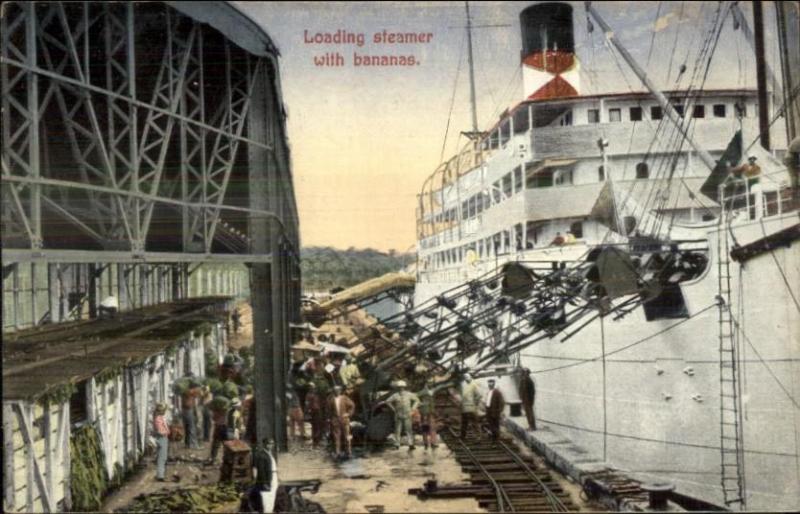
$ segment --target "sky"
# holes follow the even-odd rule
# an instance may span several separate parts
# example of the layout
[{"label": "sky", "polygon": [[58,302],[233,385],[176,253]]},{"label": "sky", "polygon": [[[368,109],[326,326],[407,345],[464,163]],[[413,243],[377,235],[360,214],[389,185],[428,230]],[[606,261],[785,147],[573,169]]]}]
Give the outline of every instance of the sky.
[{"label": "sky", "polygon": [[[415,200],[426,177],[467,142],[459,132],[472,128],[465,37],[466,14],[463,2],[235,2],[267,31],[279,48],[284,101],[288,111],[288,130],[303,245],[407,251],[415,245]],[[617,36],[661,88],[685,87],[719,4],[715,2],[597,2],[593,3]],[[518,14],[528,4],[513,2],[469,2],[474,25],[493,25],[474,29],[473,41],[479,129],[492,126],[502,111],[522,100],[522,82],[519,63],[521,40]],[[576,50],[581,63],[581,94],[635,91],[644,89],[622,60],[610,51],[598,27],[589,35],[583,2],[572,2]],[[740,31],[734,31],[728,18],[714,56],[705,88],[755,87],[754,55]],[[360,56],[414,56],[414,66],[354,67],[354,53]],[[431,34],[429,43],[374,43],[374,33],[390,32]],[[364,34],[364,44],[323,41],[337,33]],[[344,66],[316,66],[315,59],[336,51],[344,58]],[[768,61],[777,55],[772,31],[767,30]],[[765,1],[765,23],[771,27],[775,9]],[[683,62],[689,71],[676,83],[677,70]],[[752,19],[749,3],[741,3],[747,19]]]}]

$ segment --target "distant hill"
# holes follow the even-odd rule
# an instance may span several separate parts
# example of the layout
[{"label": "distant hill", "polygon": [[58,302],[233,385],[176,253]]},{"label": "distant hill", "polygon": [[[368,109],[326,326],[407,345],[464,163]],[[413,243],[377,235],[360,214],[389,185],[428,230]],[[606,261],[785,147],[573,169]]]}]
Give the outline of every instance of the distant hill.
[{"label": "distant hill", "polygon": [[301,267],[304,290],[327,291],[336,287],[348,287],[386,273],[400,271],[415,260],[414,254],[402,254],[392,250],[387,253],[370,248],[364,249],[356,249],[351,247],[346,250],[341,250],[330,247],[306,247],[301,250]]}]

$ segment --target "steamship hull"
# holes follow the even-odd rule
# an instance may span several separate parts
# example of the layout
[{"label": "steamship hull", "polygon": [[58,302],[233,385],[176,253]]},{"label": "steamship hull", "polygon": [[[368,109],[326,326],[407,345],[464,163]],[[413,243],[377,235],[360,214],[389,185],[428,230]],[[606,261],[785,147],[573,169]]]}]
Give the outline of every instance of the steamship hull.
[{"label": "steamship hull", "polygon": [[[688,317],[648,321],[642,306],[620,319],[597,320],[564,342],[562,336],[535,343],[520,354],[520,365],[530,368],[537,385],[536,413],[539,424],[563,435],[587,451],[589,455],[645,480],[674,482],[678,491],[720,505],[724,504],[720,483],[720,373],[717,244],[719,233],[715,226],[691,229],[697,239],[706,241],[710,259],[704,275],[681,285]],[[800,509],[800,469],[797,456],[800,443],[800,420],[795,402],[800,396],[800,315],[787,287],[800,283],[800,244],[795,243],[756,255],[740,265],[731,261],[732,289],[731,309],[741,328],[744,466],[748,509]],[[494,260],[442,276],[439,282],[422,277],[414,295],[417,304],[495,268]],[[735,225],[731,233],[742,246],[798,224],[797,212]],[[537,261],[573,261],[586,253],[586,245],[534,249],[498,259],[497,265],[512,260]]]}]

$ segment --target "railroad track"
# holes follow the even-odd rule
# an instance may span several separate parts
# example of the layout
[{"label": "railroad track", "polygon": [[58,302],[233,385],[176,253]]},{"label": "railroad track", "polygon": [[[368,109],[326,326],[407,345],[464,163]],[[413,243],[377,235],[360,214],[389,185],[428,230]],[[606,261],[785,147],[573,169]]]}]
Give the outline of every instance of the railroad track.
[{"label": "railroad track", "polygon": [[480,506],[491,512],[567,512],[580,510],[558,483],[550,471],[537,465],[530,456],[524,456],[512,440],[502,437],[497,441],[492,441],[487,432],[478,433],[472,429],[463,440],[452,427],[460,424],[459,408],[449,399],[440,398],[437,404],[440,415],[447,427],[440,435],[443,441],[453,453],[464,471],[470,475],[470,483],[443,485],[429,483],[419,494],[428,498],[437,498],[471,496],[478,500]]}]

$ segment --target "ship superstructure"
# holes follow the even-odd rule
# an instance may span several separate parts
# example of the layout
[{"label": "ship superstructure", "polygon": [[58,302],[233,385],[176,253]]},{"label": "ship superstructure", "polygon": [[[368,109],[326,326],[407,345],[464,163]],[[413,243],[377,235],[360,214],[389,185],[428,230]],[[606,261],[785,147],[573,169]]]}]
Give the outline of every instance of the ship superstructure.
[{"label": "ship superstructure", "polygon": [[[527,8],[520,14],[523,42],[522,62],[525,99],[502,115],[488,131],[467,133],[472,139],[457,156],[442,164],[424,183],[417,208],[418,272],[415,299],[417,304],[515,261],[562,267],[583,259],[599,245],[689,244],[708,252],[709,262],[703,274],[665,289],[632,311],[599,318],[568,338],[543,339],[509,356],[509,363],[530,368],[537,381],[537,411],[542,422],[600,455],[616,467],[656,480],[672,480],[681,491],[736,508],[798,508],[800,504],[799,430],[800,366],[800,311],[795,290],[800,282],[796,192],[789,187],[791,176],[783,162],[788,142],[781,125],[772,126],[770,151],[755,142],[762,132],[758,90],[706,88],[581,96],[572,33],[572,8],[565,3],[544,3]],[[761,168],[757,179],[731,176],[728,171],[752,156]]]}]

